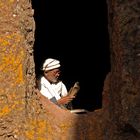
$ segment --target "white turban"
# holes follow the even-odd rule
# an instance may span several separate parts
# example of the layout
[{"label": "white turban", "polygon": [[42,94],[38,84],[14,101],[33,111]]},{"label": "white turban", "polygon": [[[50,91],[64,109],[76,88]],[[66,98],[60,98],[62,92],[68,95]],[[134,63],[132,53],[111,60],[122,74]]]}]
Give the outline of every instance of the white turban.
[{"label": "white turban", "polygon": [[57,68],[61,67],[60,66],[60,61],[55,59],[49,58],[48,59],[47,58],[43,64],[43,66],[42,70],[45,71],[51,70]]}]

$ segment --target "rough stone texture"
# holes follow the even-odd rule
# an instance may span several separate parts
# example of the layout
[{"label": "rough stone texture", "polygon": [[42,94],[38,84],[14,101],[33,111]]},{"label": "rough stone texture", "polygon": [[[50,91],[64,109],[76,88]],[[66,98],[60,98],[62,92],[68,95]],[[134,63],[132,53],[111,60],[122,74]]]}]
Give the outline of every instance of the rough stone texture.
[{"label": "rough stone texture", "polygon": [[111,51],[111,63],[110,86],[109,92],[110,100],[110,105],[109,107],[110,117],[112,124],[108,126],[110,129],[108,132],[110,135],[108,139],[113,140],[135,140],[140,139],[139,135],[140,131],[140,93],[139,95],[140,87],[140,77],[139,79],[140,71],[140,0],[127,0],[129,1],[123,0],[108,0],[109,22],[110,41]]},{"label": "rough stone texture", "polygon": [[139,0],[108,0],[109,30],[110,38],[111,60],[111,72],[108,74],[104,83],[103,98],[103,108],[86,114],[73,114],[66,110],[60,108],[52,103],[40,94],[37,90],[35,92],[35,78],[33,54],[34,35],[35,25],[33,17],[33,11],[31,5],[31,1],[27,0],[0,0],[0,74],[0,140],[140,140],[140,97],[139,92],[140,86],[140,50],[139,46],[140,42],[140,4]]},{"label": "rough stone texture", "polygon": [[26,107],[27,97],[33,93],[34,83],[35,74],[34,73],[33,53],[34,33],[34,29],[33,11],[30,2],[26,0],[0,0],[0,74],[0,113],[0,140],[14,140],[12,139],[25,140],[25,130],[26,114]]},{"label": "rough stone texture", "polygon": [[42,138],[49,140],[92,140],[99,140],[103,139],[103,121],[101,120],[102,116],[100,110],[95,111],[94,113],[90,112],[85,114],[74,114],[70,113],[70,111],[62,109],[51,102],[45,98],[45,97],[38,93],[38,97],[39,101],[41,104],[45,114],[46,114],[45,118],[44,119],[40,113],[38,117],[41,119],[37,120],[43,125],[45,130],[47,131],[46,133],[42,133]]}]

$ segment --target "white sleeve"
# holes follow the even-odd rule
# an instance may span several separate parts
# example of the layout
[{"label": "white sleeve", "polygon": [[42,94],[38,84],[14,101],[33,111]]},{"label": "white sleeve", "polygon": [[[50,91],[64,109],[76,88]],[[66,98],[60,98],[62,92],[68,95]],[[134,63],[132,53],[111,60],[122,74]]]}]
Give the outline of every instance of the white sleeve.
[{"label": "white sleeve", "polygon": [[62,94],[61,92],[62,96],[66,96],[68,93],[67,89],[64,83],[62,83]]},{"label": "white sleeve", "polygon": [[43,95],[49,99],[50,99],[54,96],[52,95],[51,94],[47,88],[46,89],[45,85],[41,84],[40,91],[42,94]]}]

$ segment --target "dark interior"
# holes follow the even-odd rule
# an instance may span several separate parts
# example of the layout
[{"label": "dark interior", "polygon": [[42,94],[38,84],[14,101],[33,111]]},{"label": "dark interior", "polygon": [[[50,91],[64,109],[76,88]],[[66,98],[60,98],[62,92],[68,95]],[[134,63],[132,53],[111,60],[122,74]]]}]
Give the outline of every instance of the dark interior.
[{"label": "dark interior", "polygon": [[44,60],[49,57],[59,59],[61,63],[61,69],[62,73],[61,77],[63,81],[66,85],[68,89],[75,83],[73,82],[79,81],[81,89],[72,103],[73,103],[73,108],[83,108],[89,111],[93,111],[102,107],[102,93],[104,80],[107,74],[110,70],[110,63],[109,40],[108,30],[107,7],[106,0],[82,1],[78,0],[78,1],[73,0],[69,1],[61,0],[62,1],[54,0],[33,0],[32,5],[35,12],[34,17],[36,24],[35,38],[34,49],[34,54],[36,77],[40,76],[41,72],[40,69]]}]

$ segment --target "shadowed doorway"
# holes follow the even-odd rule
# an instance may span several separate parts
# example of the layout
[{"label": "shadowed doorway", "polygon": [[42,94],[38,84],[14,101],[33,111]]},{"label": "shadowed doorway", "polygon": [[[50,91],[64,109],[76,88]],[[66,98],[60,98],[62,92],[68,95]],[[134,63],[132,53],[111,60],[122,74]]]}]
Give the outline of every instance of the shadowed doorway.
[{"label": "shadowed doorway", "polygon": [[36,75],[39,76],[41,72],[40,69],[44,60],[49,57],[55,58],[60,60],[62,67],[62,78],[68,89],[75,83],[73,82],[79,81],[81,89],[78,94],[76,99],[74,99],[73,104],[73,108],[83,108],[92,111],[102,107],[102,97],[103,83],[106,75],[110,70],[110,63],[109,44],[107,24],[107,5],[105,0],[101,1],[95,0],[94,3],[82,1],[55,1],[44,0],[40,1],[32,1],[33,8],[35,12],[34,16],[36,24],[35,40],[34,49],[34,55]]}]

